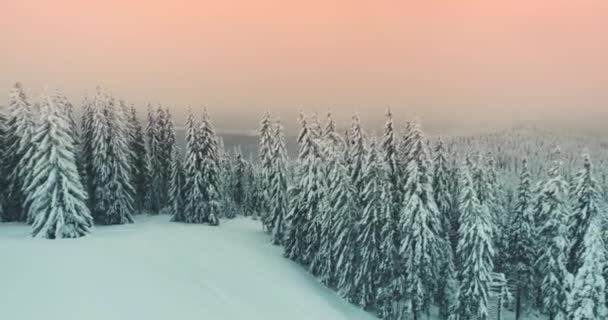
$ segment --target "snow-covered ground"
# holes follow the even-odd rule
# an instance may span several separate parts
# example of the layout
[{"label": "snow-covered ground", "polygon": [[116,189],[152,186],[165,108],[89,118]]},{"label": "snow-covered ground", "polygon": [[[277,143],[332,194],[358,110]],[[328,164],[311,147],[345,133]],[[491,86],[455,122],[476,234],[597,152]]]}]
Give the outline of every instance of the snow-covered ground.
[{"label": "snow-covered ground", "polygon": [[223,221],[220,227],[171,223],[168,216],[139,217],[136,224],[119,226],[97,227],[89,237],[72,240],[45,240],[29,238],[29,226],[10,223],[0,224],[0,319],[23,320],[37,319],[88,320],[144,320],[193,319],[226,320],[231,319],[262,320],[338,320],[377,319],[371,315],[341,300],[336,294],[322,286],[300,266],[282,257],[281,248],[270,245],[258,222],[246,219]]}]

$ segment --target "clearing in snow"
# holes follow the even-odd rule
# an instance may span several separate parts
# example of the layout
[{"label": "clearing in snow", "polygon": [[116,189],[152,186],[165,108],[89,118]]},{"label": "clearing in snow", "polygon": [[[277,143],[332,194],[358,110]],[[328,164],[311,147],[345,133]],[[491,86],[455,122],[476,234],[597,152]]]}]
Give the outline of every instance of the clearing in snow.
[{"label": "clearing in snow", "polygon": [[0,224],[0,250],[2,257],[0,264],[0,313],[3,319],[19,320],[40,319],[84,320],[189,319],[235,320],[240,319],[340,320],[375,319],[375,317],[340,299],[337,294],[324,287],[302,267],[282,257],[282,248],[269,244],[269,236],[262,232],[259,222],[243,218],[223,221],[220,227],[171,223],[168,216],[139,216],[136,224],[129,225],[97,227],[88,237],[53,241],[29,238],[30,227],[22,224],[8,223]]}]

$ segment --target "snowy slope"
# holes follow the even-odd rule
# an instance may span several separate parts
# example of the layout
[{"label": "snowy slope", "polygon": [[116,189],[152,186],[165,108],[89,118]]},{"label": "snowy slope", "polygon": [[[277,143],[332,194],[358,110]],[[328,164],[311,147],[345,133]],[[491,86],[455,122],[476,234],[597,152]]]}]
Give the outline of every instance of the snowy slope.
[{"label": "snowy slope", "polygon": [[83,320],[190,319],[226,320],[239,319],[341,320],[377,319],[342,300],[321,285],[302,268],[282,257],[280,248],[271,245],[257,222],[245,219],[223,221],[220,227],[171,223],[166,216],[153,217],[140,217],[135,225],[97,227],[89,237],[73,240],[42,240],[29,238],[29,227],[19,224],[6,223],[0,225],[0,318],[15,320],[43,319]]}]

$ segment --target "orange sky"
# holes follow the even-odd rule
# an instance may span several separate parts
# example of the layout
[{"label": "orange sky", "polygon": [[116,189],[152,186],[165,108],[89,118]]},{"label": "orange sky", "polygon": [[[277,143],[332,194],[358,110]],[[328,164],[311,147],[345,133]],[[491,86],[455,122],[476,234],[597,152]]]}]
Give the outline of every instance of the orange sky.
[{"label": "orange sky", "polygon": [[59,87],[78,103],[86,89],[90,91],[98,84],[140,106],[149,101],[158,101],[176,110],[185,110],[187,105],[208,105],[219,123],[236,128],[256,127],[251,115],[258,115],[267,106],[292,122],[299,107],[324,112],[330,105],[342,119],[356,111],[371,119],[389,105],[402,117],[416,113],[425,121],[439,125],[519,122],[547,118],[553,121],[568,119],[608,119],[608,0],[489,0],[369,1],[355,0],[263,1],[113,0],[97,1],[75,0],[20,0],[0,2],[0,87],[7,91],[13,81],[19,80],[34,93],[42,92],[45,86]]}]

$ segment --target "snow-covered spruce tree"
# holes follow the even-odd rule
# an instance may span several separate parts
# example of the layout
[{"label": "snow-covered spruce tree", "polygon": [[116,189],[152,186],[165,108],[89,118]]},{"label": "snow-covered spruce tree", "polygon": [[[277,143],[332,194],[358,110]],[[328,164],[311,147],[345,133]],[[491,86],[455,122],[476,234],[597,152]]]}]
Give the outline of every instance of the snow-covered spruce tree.
[{"label": "snow-covered spruce tree", "polygon": [[32,169],[28,174],[24,188],[30,213],[33,218],[32,235],[36,237],[52,239],[59,238],[76,238],[86,235],[92,226],[92,218],[86,205],[87,196],[78,173],[74,151],[74,146],[70,124],[62,105],[58,105],[57,96],[45,98],[42,110],[42,118],[31,140],[37,147],[29,162],[33,164]]},{"label": "snow-covered spruce tree", "polygon": [[221,208],[223,197],[221,181],[220,154],[220,147],[218,143],[218,138],[208,113],[205,108],[200,126],[199,133],[201,158],[201,166],[203,181],[202,186],[204,212],[203,222],[207,223],[214,226],[219,225],[219,218],[221,215]]},{"label": "snow-covered spruce tree", "polygon": [[69,127],[69,131],[73,141],[75,157],[76,157],[76,164],[79,172],[83,172],[83,164],[81,143],[80,134],[80,129],[76,121],[74,113],[74,107],[65,95],[57,91],[52,97],[57,100],[57,105],[62,106],[62,110],[65,112]]},{"label": "snow-covered spruce tree", "polygon": [[536,263],[537,274],[542,277],[542,288],[541,292],[543,309],[548,316],[550,320],[563,320],[567,319],[568,294],[572,275],[565,269],[568,257],[569,239],[567,224],[567,219],[570,213],[568,202],[568,194],[569,186],[560,173],[560,161],[556,160],[554,165],[549,169],[549,178],[544,184],[541,191],[540,216],[547,217],[538,231],[538,251],[540,255]]},{"label": "snow-covered spruce tree", "polygon": [[365,160],[367,156],[367,151],[362,126],[358,114],[352,117],[352,123],[350,132],[349,153],[350,158],[349,161],[350,167],[349,169],[353,186],[356,190],[355,197],[355,203],[358,207],[359,200],[359,196],[364,188],[362,179]]},{"label": "snow-covered spruce tree", "polygon": [[[357,245],[357,233],[353,199],[355,190],[352,186],[352,182],[348,172],[347,164],[342,161],[341,156],[338,152],[328,154],[328,211],[333,214],[333,221],[332,232],[334,239],[331,249],[333,253],[332,256],[334,265],[331,276],[329,279],[321,272],[321,281],[329,286],[334,283],[338,292],[341,296],[349,301],[354,302],[355,293],[354,288]],[[344,145],[344,149],[348,149],[348,146]]]},{"label": "snow-covered spruce tree", "polygon": [[443,266],[448,250],[448,244],[441,236],[440,214],[434,199],[432,187],[432,163],[426,139],[417,122],[411,129],[410,152],[408,156],[410,160],[406,168],[406,180],[404,184],[404,201],[399,228],[403,237],[400,252],[404,265],[405,280],[404,287],[409,309],[412,319],[419,319],[422,312],[427,311],[435,291],[439,274],[439,266]]},{"label": "snow-covered spruce tree", "polygon": [[259,156],[261,169],[260,174],[261,174],[259,183],[261,187],[257,190],[260,192],[259,199],[261,200],[258,212],[262,221],[262,223],[266,231],[270,231],[268,227],[270,220],[268,216],[269,207],[268,192],[270,184],[271,164],[271,160],[274,146],[273,135],[272,121],[270,113],[266,110],[260,123],[260,129]]},{"label": "snow-covered spruce tree", "polygon": [[508,251],[508,261],[509,277],[514,286],[515,310],[515,319],[521,319],[525,301],[531,301],[533,297],[534,272],[533,268],[535,256],[534,247],[534,222],[532,208],[532,199],[530,175],[528,168],[528,162],[525,158],[522,163],[517,201],[511,222],[510,235],[510,241]]},{"label": "snow-covered spruce tree", "polygon": [[274,136],[273,140],[274,144],[271,156],[271,174],[269,177],[269,209],[270,219],[268,226],[271,232],[271,242],[276,245],[282,244],[287,229],[286,222],[286,218],[289,208],[287,173],[287,157],[283,133],[283,127],[277,119],[274,130]]},{"label": "snow-covered spruce tree", "polygon": [[203,177],[202,168],[201,149],[198,125],[195,123],[194,116],[190,108],[186,123],[186,141],[185,154],[183,166],[184,170],[184,210],[173,216],[173,221],[179,222],[196,223],[202,223],[205,214],[203,205],[204,197],[202,190]]},{"label": "snow-covered spruce tree", "polygon": [[601,229],[601,220],[599,216],[595,216],[590,222],[586,232],[579,256],[581,261],[580,266],[576,274],[570,298],[569,313],[568,320],[581,320],[604,319],[608,316],[605,303],[605,296],[606,284],[602,274],[606,264],[606,255],[604,242]]},{"label": "snow-covered spruce tree", "polygon": [[184,196],[183,192],[184,186],[184,172],[182,166],[182,155],[179,146],[175,146],[172,150],[171,159],[171,174],[169,182],[168,198],[169,206],[169,214],[173,217],[183,214],[184,210]]},{"label": "snow-covered spruce tree", "polygon": [[94,199],[94,191],[90,182],[92,173],[92,160],[93,152],[92,148],[93,138],[93,113],[92,102],[86,94],[82,103],[81,130],[81,156],[83,165],[80,172],[84,186],[89,196],[89,200],[88,202],[89,208],[93,208],[92,202]]},{"label": "snow-covered spruce tree", "polygon": [[5,163],[7,155],[6,136],[7,130],[6,123],[7,125],[7,120],[4,108],[3,106],[0,106],[0,222],[2,222],[5,215],[4,210],[6,206],[7,177],[8,172],[6,172]]},{"label": "snow-covered spruce tree", "polygon": [[125,128],[125,118],[122,113],[122,109],[116,106],[113,98],[98,91],[92,106],[93,118],[92,147],[92,168],[91,181],[94,194],[93,207],[93,217],[100,224],[124,224],[133,222],[132,214],[134,210],[133,203],[134,190],[130,182],[131,166],[129,162],[129,148]]},{"label": "snow-covered spruce tree", "polygon": [[138,119],[136,109],[131,105],[129,112],[128,121],[131,127],[130,148],[132,156],[131,165],[132,182],[135,190],[135,208],[141,212],[147,207],[146,200],[146,196],[148,192],[148,188],[149,164],[147,156],[145,137],[141,124]]},{"label": "snow-covered spruce tree", "polygon": [[391,199],[382,166],[382,162],[379,158],[375,140],[370,143],[370,149],[365,163],[362,177],[364,186],[361,198],[362,213],[361,218],[357,223],[358,234],[356,239],[359,262],[355,267],[354,291],[355,295],[355,303],[364,308],[375,305],[376,301],[377,292],[379,285],[379,265],[381,262],[381,234],[386,210],[392,208],[386,205],[386,201]]},{"label": "snow-covered spruce tree", "polygon": [[232,167],[231,190],[232,196],[237,212],[245,216],[250,215],[246,212],[248,209],[247,202],[247,198],[249,190],[248,171],[248,166],[247,161],[243,159],[242,152],[240,147],[235,149]]},{"label": "snow-covered spruce tree", "polygon": [[600,215],[600,203],[602,199],[600,186],[593,176],[593,169],[589,154],[583,154],[583,170],[578,174],[571,197],[572,198],[573,210],[568,222],[571,242],[571,246],[569,253],[568,269],[572,274],[576,274],[583,262],[582,255],[585,248],[584,243],[584,239],[590,224],[593,219]]},{"label": "snow-covered spruce tree", "polygon": [[[446,243],[450,244],[450,232],[453,228],[452,223],[452,216],[453,204],[452,195],[450,189],[450,170],[443,140],[439,139],[436,146],[434,154],[433,187],[433,192],[439,213],[441,228],[441,234],[439,235]],[[455,270],[452,246],[448,245],[447,252],[444,253],[444,265],[440,266],[437,290],[435,300],[439,307],[440,319],[447,319],[451,308],[455,302],[450,300],[455,294]]]},{"label": "snow-covered spruce tree", "polygon": [[318,233],[315,222],[316,217],[323,209],[323,198],[326,194],[323,186],[324,174],[321,157],[321,148],[318,143],[312,136],[304,116],[300,114],[301,131],[298,137],[298,142],[300,147],[297,179],[291,195],[290,210],[286,219],[289,226],[284,242],[285,256],[290,259],[306,266],[310,264],[318,247]]},{"label": "snow-covered spruce tree", "polygon": [[161,176],[163,171],[162,165],[159,159],[162,157],[161,152],[161,136],[159,124],[164,124],[164,118],[159,120],[159,113],[164,117],[164,112],[160,106],[158,107],[157,112],[153,110],[150,104],[148,106],[148,112],[146,134],[148,155],[148,159],[150,167],[148,174],[149,202],[149,213],[154,214],[159,213],[162,208],[162,198],[159,194],[163,192],[163,188]]},{"label": "snow-covered spruce tree", "polygon": [[463,169],[463,177],[461,187],[459,241],[457,251],[459,264],[458,269],[460,284],[458,292],[458,300],[457,315],[458,319],[467,320],[477,319],[482,320],[488,319],[488,296],[490,284],[490,276],[493,266],[493,259],[494,251],[492,237],[491,217],[486,206],[480,203],[473,185],[468,166]]},{"label": "snow-covered spruce tree", "polygon": [[18,82],[12,88],[9,95],[9,101],[6,130],[6,156],[3,163],[6,176],[7,188],[6,193],[7,201],[3,218],[4,221],[26,221],[27,218],[22,206],[24,199],[23,190],[24,167],[28,160],[25,156],[31,148],[31,140],[35,125],[35,117],[32,111],[32,107],[23,89],[22,85]]}]

